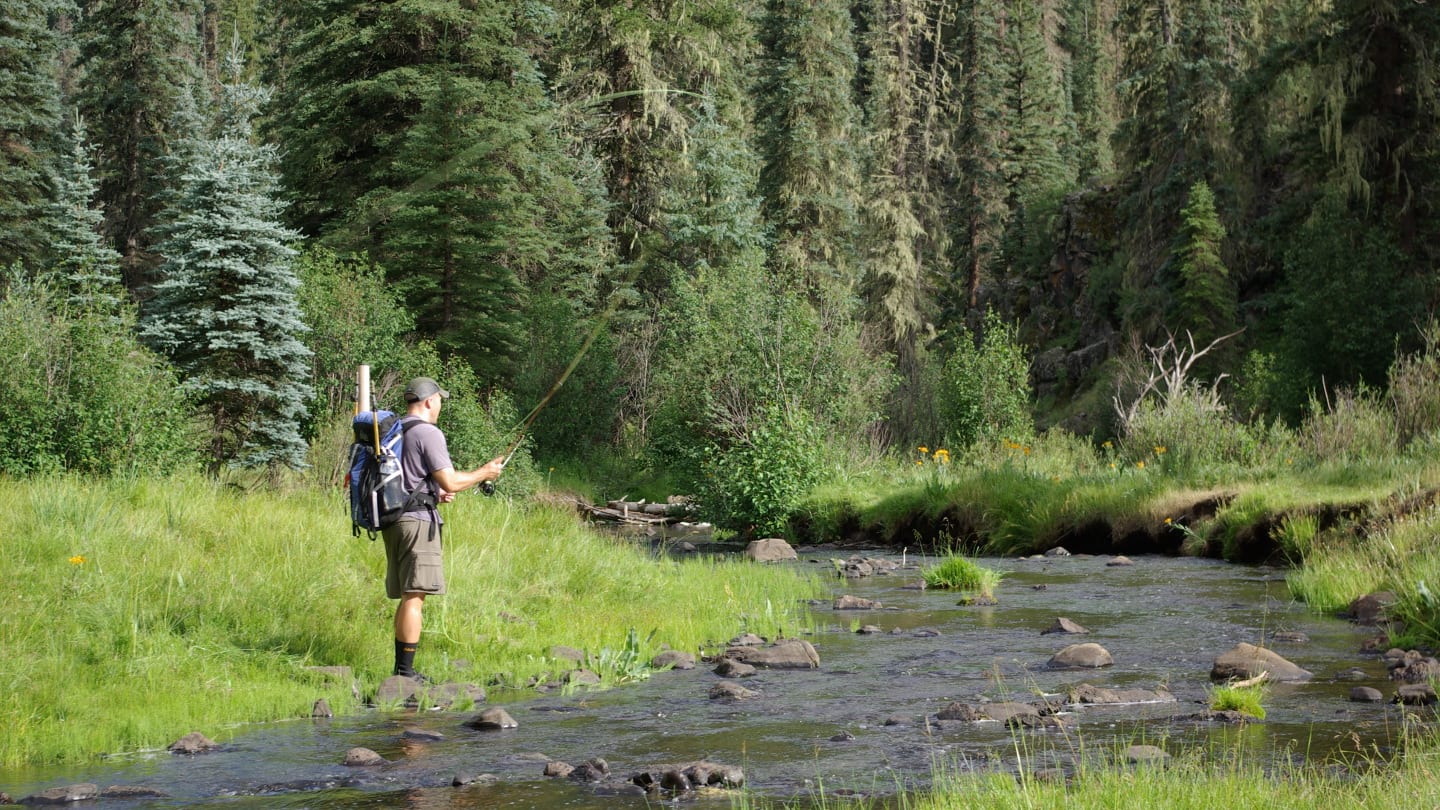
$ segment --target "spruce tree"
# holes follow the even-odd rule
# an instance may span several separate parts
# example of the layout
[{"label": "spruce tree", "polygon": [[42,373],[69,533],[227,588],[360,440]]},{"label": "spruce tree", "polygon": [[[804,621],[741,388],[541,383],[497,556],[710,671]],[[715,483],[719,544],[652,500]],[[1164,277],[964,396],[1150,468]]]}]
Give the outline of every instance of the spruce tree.
[{"label": "spruce tree", "polygon": [[60,42],[48,19],[62,7],[60,0],[7,0],[5,12],[0,18],[0,267],[7,267],[17,261],[33,262],[41,257],[45,238],[41,226],[42,212],[51,193],[47,183],[58,149],[53,134],[60,130],[61,114],[57,74]]},{"label": "spruce tree", "polygon": [[86,131],[82,120],[76,113],[69,134],[69,149],[53,178],[54,198],[47,209],[46,227],[50,271],[65,281],[71,305],[113,312],[123,299],[124,294],[119,271],[119,254],[103,242],[100,232],[103,216],[93,205],[98,189],[92,175],[91,149],[86,141]]},{"label": "spruce tree", "polygon": [[169,128],[183,89],[196,81],[197,42],[194,21],[199,9],[195,0],[96,0],[89,4],[76,30],[80,41],[80,64],[85,76],[79,99],[80,109],[92,132],[98,170],[99,200],[106,217],[104,225],[107,240],[122,255],[122,276],[130,291],[144,290],[155,258],[150,252],[150,229],[163,203],[166,173],[163,159],[176,140]]},{"label": "spruce tree", "polygon": [[305,329],[297,299],[298,280],[292,268],[298,234],[281,225],[274,148],[253,143],[251,122],[265,93],[240,81],[237,63],[223,92],[218,133],[185,145],[174,165],[177,190],[165,213],[156,248],[164,260],[140,334],[157,350],[171,359],[211,425],[211,467],[305,466],[306,445],[299,432],[311,392],[308,382],[310,352],[300,339]]},{"label": "spruce tree", "polygon": [[951,321],[958,322],[979,306],[982,282],[992,278],[998,266],[1000,246],[1008,217],[1001,136],[1005,122],[1004,91],[1005,74],[1002,53],[1002,25],[1006,13],[1000,0],[963,0],[958,6],[956,40],[963,72],[958,81],[961,114],[957,126],[955,152],[960,169],[954,190],[957,211],[952,225],[959,267],[950,288],[946,308]]},{"label": "spruce tree", "polygon": [[769,0],[761,25],[761,43],[764,50],[756,94],[760,112],[756,123],[759,148],[764,162],[758,182],[766,217],[776,232],[772,263],[781,277],[824,298],[826,289],[845,295],[858,280],[855,237],[861,188],[859,170],[860,120],[853,92],[858,67],[848,5],[838,0]]},{"label": "spruce tree", "polygon": [[1203,180],[1191,186],[1186,206],[1181,213],[1182,228],[1175,260],[1178,269],[1180,292],[1170,320],[1178,330],[1189,331],[1199,348],[1235,330],[1237,313],[1236,289],[1220,253],[1227,234],[1216,210],[1214,194]]},{"label": "spruce tree", "polygon": [[1067,161],[1075,170],[1081,183],[1109,174],[1114,169],[1114,155],[1110,143],[1114,125],[1114,87],[1109,78],[1111,65],[1107,53],[1105,32],[1109,23],[1104,17],[1102,0],[1067,0],[1064,9],[1064,24],[1060,37],[1060,44],[1068,54],[1070,60],[1066,83],[1070,124],[1066,145]]}]

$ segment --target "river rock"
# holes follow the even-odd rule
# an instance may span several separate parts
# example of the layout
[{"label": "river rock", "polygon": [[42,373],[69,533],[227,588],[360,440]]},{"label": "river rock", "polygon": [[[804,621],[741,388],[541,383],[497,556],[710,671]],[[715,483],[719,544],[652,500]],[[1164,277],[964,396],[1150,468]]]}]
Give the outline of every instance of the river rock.
[{"label": "river rock", "polygon": [[1109,560],[1106,564],[1109,567],[1121,567],[1132,566],[1136,563],[1125,555],[1116,555]]},{"label": "river rock", "polygon": [[651,766],[630,776],[628,781],[648,792],[663,791],[677,793],[709,787],[737,788],[744,786],[745,778],[742,768],[702,760],[684,764]]},{"label": "river rock", "polygon": [[480,730],[500,730],[518,728],[518,722],[501,707],[492,707],[483,711],[478,715],[463,724],[468,727]]},{"label": "river rock", "polygon": [[188,734],[171,744],[167,750],[178,754],[193,755],[213,750],[219,747],[217,743],[211,740],[201,733],[197,731]]},{"label": "river rock", "polygon": [[1019,717],[1038,717],[1041,713],[1034,705],[1015,702],[1006,702],[971,704],[960,702],[953,702],[936,713],[939,720],[953,720],[965,722],[998,721],[1006,724]]},{"label": "river rock", "polygon": [[808,641],[794,639],[780,640],[769,647],[731,647],[726,650],[725,657],[747,663],[760,668],[779,669],[812,669],[820,667],[819,655]]},{"label": "river rock", "polygon": [[650,664],[653,669],[661,669],[670,668],[678,670],[690,670],[695,668],[697,664],[695,655],[687,652],[675,650],[665,650],[653,657]]},{"label": "river rock", "polygon": [[141,785],[112,785],[100,790],[100,797],[119,800],[129,800],[145,798],[170,798],[170,794],[160,790]]},{"label": "river rock", "polygon": [[878,601],[851,595],[842,595],[834,599],[833,606],[833,610],[869,610],[882,608],[882,604]]},{"label": "river rock", "polygon": [[777,562],[797,559],[798,555],[790,544],[781,538],[767,538],[750,542],[744,552],[744,557],[757,562]]},{"label": "river rock", "polygon": [[384,764],[388,761],[375,751],[362,747],[354,747],[347,751],[342,764],[346,766],[357,767],[366,767]]},{"label": "river rock", "polygon": [[1357,623],[1364,625],[1375,625],[1388,620],[1388,610],[1398,601],[1396,595],[1391,591],[1372,592],[1360,597],[1351,602],[1347,610],[1347,616]]},{"label": "river rock", "polygon": [[882,628],[876,625],[864,625],[856,631],[858,634],[867,635],[879,634],[883,632]]},{"label": "river rock", "polygon": [[324,698],[316,700],[312,707],[311,718],[333,718],[333,712],[328,703]]},{"label": "river rock", "polygon": [[747,663],[726,658],[721,660],[713,672],[721,677],[734,678],[752,677],[757,673],[756,667]]},{"label": "river rock", "polygon": [[1162,762],[1170,758],[1169,753],[1156,746],[1150,745],[1132,745],[1125,750],[1124,755],[1126,762],[1133,764],[1141,764]]},{"label": "river rock", "polygon": [[483,687],[475,684],[445,683],[430,689],[427,695],[429,703],[438,708],[447,709],[463,699],[467,700],[472,704],[483,704],[487,699],[487,695]]},{"label": "river rock", "polygon": [[573,769],[567,774],[567,778],[577,781],[588,782],[597,782],[602,780],[610,774],[610,768],[606,760],[597,757],[580,764]]},{"label": "river rock", "polygon": [[1219,710],[1207,709],[1179,719],[1196,723],[1219,723],[1233,725],[1240,725],[1252,722],[1258,722],[1259,719],[1236,710]]},{"label": "river rock", "polygon": [[374,702],[384,704],[398,703],[418,700],[420,693],[424,687],[420,682],[411,677],[400,675],[392,675],[383,680],[375,693]]},{"label": "river rock", "polygon": [[1041,631],[1041,635],[1050,634],[1087,634],[1091,631],[1081,625],[1065,617],[1057,617],[1054,622],[1046,629]]},{"label": "river rock", "polygon": [[712,700],[742,700],[757,697],[759,693],[748,689],[732,681],[722,681],[709,688],[708,697]]},{"label": "river rock", "polygon": [[1311,673],[1270,650],[1242,642],[1235,647],[1216,658],[1211,671],[1211,679],[1217,681],[1251,678],[1268,671],[1269,679],[1277,681],[1308,681],[1313,677]]},{"label": "river rock", "polygon": [[1071,644],[1058,652],[1050,659],[1047,665],[1051,668],[1099,668],[1113,665],[1113,659],[1110,653],[1100,645],[1095,643]]},{"label": "river rock", "polygon": [[596,673],[587,669],[576,669],[565,673],[564,678],[565,683],[572,685],[582,685],[591,686],[601,684],[601,677]]},{"label": "river rock", "polygon": [[1420,683],[1440,679],[1440,661],[1432,657],[1424,656],[1415,651],[1409,651],[1400,660],[1390,667],[1389,675],[1392,680],[1407,683]]},{"label": "river rock", "polygon": [[1418,684],[1407,684],[1399,686],[1394,697],[1394,702],[1406,705],[1434,705],[1437,701],[1437,695],[1431,683],[1420,683]]},{"label": "river rock", "polygon": [[736,637],[729,642],[728,646],[733,647],[763,646],[766,642],[764,638],[758,636],[752,633],[747,633]]},{"label": "river rock", "polygon": [[563,778],[568,776],[574,769],[574,767],[562,761],[555,760],[546,763],[542,774],[548,777],[556,777]]},{"label": "river rock", "polygon": [[1106,705],[1144,703],[1175,702],[1176,698],[1167,691],[1152,691],[1137,689],[1112,689],[1094,686],[1087,683],[1082,683],[1068,690],[1067,698],[1069,703],[1080,705]]},{"label": "river rock", "polygon": [[42,805],[57,804],[70,804],[83,801],[89,801],[97,799],[100,794],[96,784],[82,783],[61,787],[52,788],[26,797],[21,800],[21,804],[38,804]]},{"label": "river rock", "polygon": [[485,773],[475,774],[467,772],[457,772],[453,778],[451,783],[452,787],[459,787],[480,784],[493,784],[499,781],[499,777],[493,774]]},{"label": "river rock", "polygon": [[1069,557],[1073,555],[1066,548],[1057,546],[1044,552],[1043,557],[1048,558]]},{"label": "river rock", "polygon": [[439,742],[445,739],[444,734],[435,731],[424,729],[412,729],[405,729],[401,735],[402,739],[420,742]]},{"label": "river rock", "polygon": [[1272,635],[1272,641],[1299,644],[1309,643],[1310,639],[1307,633],[1299,631],[1279,631]]},{"label": "river rock", "polygon": [[585,658],[584,652],[578,649],[564,645],[556,645],[551,647],[549,653],[551,657],[557,660],[569,661],[576,663],[582,663]]},{"label": "river rock", "polygon": [[1379,690],[1371,687],[1362,686],[1352,687],[1349,693],[1349,700],[1353,702],[1379,703],[1384,701],[1384,696]]},{"label": "river rock", "polygon": [[1340,681],[1363,681],[1368,679],[1369,675],[1364,670],[1357,667],[1350,667],[1335,674],[1334,679]]}]

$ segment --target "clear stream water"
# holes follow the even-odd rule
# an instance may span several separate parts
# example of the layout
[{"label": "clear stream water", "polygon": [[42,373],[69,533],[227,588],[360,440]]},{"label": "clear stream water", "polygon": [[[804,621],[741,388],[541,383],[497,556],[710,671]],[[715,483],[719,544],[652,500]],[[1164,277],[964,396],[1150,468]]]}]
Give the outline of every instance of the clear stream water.
[{"label": "clear stream water", "polygon": [[[739,682],[761,696],[740,702],[711,701],[707,692],[718,679],[703,662],[696,670],[660,672],[647,681],[607,691],[564,695],[491,696],[520,723],[513,731],[481,732],[463,726],[476,712],[373,711],[350,717],[246,726],[225,735],[222,750],[189,758],[156,751],[119,755],[82,767],[0,770],[0,789],[18,799],[47,788],[78,783],[141,785],[169,794],[165,799],[104,800],[105,807],[362,808],[634,808],[664,803],[541,775],[547,757],[575,764],[600,756],[619,778],[655,764],[707,759],[744,768],[750,792],[778,800],[849,791],[879,797],[926,785],[936,768],[1067,767],[1076,751],[1114,751],[1132,743],[1156,744],[1176,752],[1190,746],[1243,748],[1247,759],[1328,761],[1358,750],[1370,757],[1387,755],[1399,734],[1401,715],[1394,705],[1351,703],[1350,688],[1368,684],[1392,695],[1383,662],[1359,649],[1376,630],[1310,613],[1289,598],[1281,570],[1190,558],[1136,557],[1132,567],[1107,567],[1108,557],[982,560],[1005,575],[994,607],[959,607],[955,593],[903,589],[930,560],[909,556],[907,570],[855,580],[833,579],[833,591],[881,601],[881,611],[833,611],[828,602],[813,605],[815,632],[807,636],[822,656],[818,671],[765,671]],[[1265,698],[1267,721],[1239,728],[1178,722],[1172,717],[1202,710],[1214,657],[1242,641],[1262,643],[1316,674],[1312,683],[1272,685]],[[1027,700],[1083,682],[1112,688],[1170,688],[1178,703],[1078,708],[1066,715],[1067,731],[1011,731],[996,723],[935,722],[934,714],[952,701]],[[1049,671],[1044,664],[1060,647],[1082,641],[1098,642],[1113,654],[1115,666],[1093,671]],[[341,766],[347,749],[369,747],[392,761],[372,769]],[[1040,635],[1060,615],[1088,627],[1088,636]],[[686,807],[729,808],[733,791],[682,798]],[[457,773],[496,775],[494,783],[450,787]],[[828,573],[830,554],[816,554],[795,563]],[[1271,641],[1281,630],[1305,633],[1306,643]],[[1341,680],[1336,674],[1355,666],[1365,671],[1365,681]],[[443,738],[426,742],[405,737],[406,730],[435,732]],[[862,636],[852,631],[854,623],[878,625],[883,633]]]}]

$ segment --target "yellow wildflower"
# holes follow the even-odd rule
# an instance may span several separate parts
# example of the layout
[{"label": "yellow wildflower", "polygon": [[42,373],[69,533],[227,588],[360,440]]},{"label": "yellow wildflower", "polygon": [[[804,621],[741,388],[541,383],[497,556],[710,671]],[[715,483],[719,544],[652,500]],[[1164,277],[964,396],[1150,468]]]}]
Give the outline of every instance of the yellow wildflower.
[{"label": "yellow wildflower", "polygon": [[1111,440],[1107,440],[1102,443],[1102,448],[1109,449],[1113,447]]},{"label": "yellow wildflower", "polygon": [[1023,454],[1028,456],[1031,452],[1031,448],[1027,446],[1026,446],[1024,447],[1023,448]]},{"label": "yellow wildflower", "polygon": [[928,454],[929,450],[927,446],[919,446],[917,451],[923,454]]},{"label": "yellow wildflower", "polygon": [[1109,468],[1112,469],[1112,470],[1116,468],[1116,464],[1112,462],[1109,464]]},{"label": "yellow wildflower", "polygon": [[1173,522],[1172,518],[1168,517],[1167,516],[1164,520],[1164,524],[1168,526],[1173,524]]},{"label": "yellow wildflower", "polygon": [[70,557],[68,561],[73,565],[82,565],[88,560],[82,555],[77,555]]},{"label": "yellow wildflower", "polygon": [[1155,446],[1155,452],[1158,456],[1166,453],[1167,449],[1165,446]]},{"label": "yellow wildflower", "polygon": [[1137,468],[1142,469],[1146,468],[1145,467],[1145,462],[1143,460],[1136,462],[1136,464]]}]

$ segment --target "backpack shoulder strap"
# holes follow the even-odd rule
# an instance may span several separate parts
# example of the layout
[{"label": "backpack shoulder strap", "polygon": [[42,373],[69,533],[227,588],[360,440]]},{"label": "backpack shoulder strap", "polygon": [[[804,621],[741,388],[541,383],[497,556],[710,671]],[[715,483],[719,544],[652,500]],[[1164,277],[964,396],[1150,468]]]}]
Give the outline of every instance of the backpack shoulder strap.
[{"label": "backpack shoulder strap", "polygon": [[[410,496],[411,505],[425,507],[433,511],[438,504],[439,497],[436,485],[428,471],[424,479],[426,484],[423,494],[418,487]],[[429,423],[416,416],[405,415],[400,418],[401,436],[405,435],[414,427]]]}]

